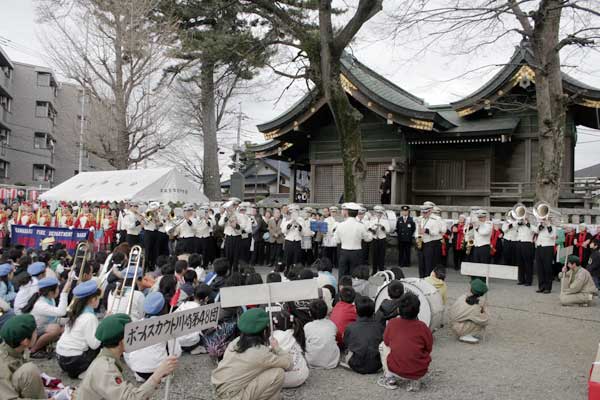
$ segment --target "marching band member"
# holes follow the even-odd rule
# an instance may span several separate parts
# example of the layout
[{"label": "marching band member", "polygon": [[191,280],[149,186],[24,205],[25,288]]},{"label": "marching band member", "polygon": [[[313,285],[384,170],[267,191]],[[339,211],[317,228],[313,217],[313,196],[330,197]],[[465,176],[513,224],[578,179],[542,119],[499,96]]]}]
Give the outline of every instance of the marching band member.
[{"label": "marching band member", "polygon": [[107,317],[99,324],[95,335],[102,345],[102,350],[90,366],[81,384],[77,389],[77,399],[94,400],[141,400],[148,399],[158,388],[163,378],[173,372],[177,365],[177,357],[169,357],[164,360],[144,384],[137,388],[123,378],[123,368],[120,361],[125,349],[124,340],[125,325],[131,321],[130,317],[125,314],[115,314]]},{"label": "marching band member", "polygon": [[162,223],[158,216],[158,211],[160,207],[160,203],[156,202],[150,202],[143,218],[142,224],[144,232],[143,237],[146,267],[149,271],[155,269],[156,259],[159,255],[158,236],[157,229]]},{"label": "marching band member", "polygon": [[516,222],[508,217],[502,226],[503,236],[503,245],[504,263],[507,265],[518,265],[518,248],[519,244],[518,239],[518,226]]},{"label": "marching band member", "polygon": [[246,226],[249,221],[246,217],[241,221],[237,208],[241,202],[238,198],[231,198],[226,204],[227,206],[225,212],[222,213],[219,222],[219,226],[224,227],[224,245],[225,255],[234,271],[238,271],[241,245],[241,236],[243,228],[248,228],[248,231],[251,231],[251,227]]},{"label": "marching band member", "polygon": [[441,241],[443,230],[442,225],[438,216],[432,214],[434,204],[430,202],[426,202],[420,207],[421,215],[415,234],[417,237],[417,242],[422,241],[422,261],[419,265],[419,277],[424,278],[430,275],[436,265],[440,263],[441,259]]},{"label": "marching band member", "polygon": [[250,229],[243,229],[241,233],[241,241],[239,259],[243,261],[247,264],[251,263],[250,262],[252,242],[252,233],[253,229],[256,224],[256,221],[252,215],[250,215],[251,208],[251,204],[248,202],[242,202],[238,208],[238,212],[239,220],[243,222]]},{"label": "marching band member", "polygon": [[269,266],[272,267],[282,260],[283,245],[285,238],[281,230],[281,221],[282,219],[281,212],[277,207],[273,211],[273,216],[268,222],[268,223],[270,254]]},{"label": "marching band member", "polygon": [[396,230],[398,242],[399,259],[398,264],[401,267],[410,267],[410,257],[412,241],[414,237],[416,226],[414,220],[409,214],[410,208],[405,205],[401,207],[401,214],[396,223]]},{"label": "marching band member", "polygon": [[210,257],[213,252],[214,254],[214,246],[211,240],[211,236],[212,230],[215,225],[214,218],[211,218],[208,214],[209,207],[207,205],[203,205],[200,209],[198,215],[198,224],[196,230],[196,235],[198,239],[198,252],[202,254],[203,262],[202,266],[206,269],[208,265],[209,259],[214,259],[214,256]]},{"label": "marching band member", "polygon": [[480,210],[477,214],[477,221],[473,221],[474,237],[473,262],[480,263],[489,264],[491,259],[491,254],[490,241],[493,227],[491,222],[488,219],[488,214],[486,210]]},{"label": "marching band member", "polygon": [[533,272],[534,250],[533,238],[535,231],[526,217],[518,222],[517,238],[519,243],[518,252],[519,259],[518,270],[518,284],[520,285],[531,286],[533,279]]},{"label": "marching band member", "polygon": [[294,265],[301,262],[301,247],[302,233],[305,228],[305,222],[299,215],[299,207],[295,204],[290,204],[288,207],[289,215],[285,216],[284,217],[281,223],[281,231],[285,238],[284,249],[285,264],[288,269]]},{"label": "marching band member", "polygon": [[100,342],[96,339],[95,335],[99,322],[94,311],[99,306],[101,291],[94,280],[89,280],[76,286],[73,290],[73,295],[75,299],[71,309],[67,313],[68,320],[64,332],[57,343],[56,350],[58,363],[62,370],[66,372],[70,378],[75,379],[81,376],[88,368],[99,352]]},{"label": "marching band member", "polygon": [[[115,296],[115,291],[121,287],[121,283],[118,283],[115,289],[108,294],[107,311],[114,314],[118,313],[122,313],[126,311],[131,290],[134,290],[131,314],[130,312],[131,318],[135,321],[142,319],[144,315],[144,302],[145,298],[143,292],[141,291],[143,274],[142,268],[137,268],[137,282],[132,282],[136,272],[133,267],[128,269],[123,270],[127,272],[124,278],[125,280],[125,287],[120,299]],[[115,301],[118,303],[113,307]]]},{"label": "marching band member", "polygon": [[175,228],[174,234],[177,238],[176,250],[176,254],[191,254],[197,252],[196,233],[198,225],[198,222],[194,215],[195,208],[193,204],[189,203],[183,206],[184,221]]},{"label": "marching band member", "polygon": [[[183,353],[178,339],[174,340],[168,340],[166,345],[162,342],[128,353],[124,353],[124,358],[127,364],[134,374],[138,382],[146,382],[169,356],[173,356],[178,357]],[[146,298],[143,305],[145,314],[147,319],[167,314],[169,310],[168,306],[162,293],[158,292],[152,292]]]},{"label": "marching band member", "polygon": [[128,207],[124,215],[122,222],[121,227],[126,233],[126,242],[131,246],[137,245],[141,245],[140,233],[143,227],[141,220],[141,216],[139,213],[139,205],[134,202],[129,202]]},{"label": "marching band member", "polygon": [[575,237],[573,243],[575,247],[573,253],[579,256],[580,260],[580,265],[587,266],[589,259],[590,252],[589,245],[592,239],[592,235],[587,231],[587,226],[583,223],[579,225],[579,230]]},{"label": "marching band member", "polygon": [[101,227],[104,232],[103,239],[103,243],[104,247],[107,251],[111,251],[116,243],[116,238],[118,219],[116,210],[109,210],[107,206],[103,205],[104,212],[109,211],[109,212],[105,214],[101,222]]},{"label": "marching band member", "polygon": [[537,237],[535,241],[535,263],[537,267],[538,283],[538,288],[537,293],[551,293],[554,276],[553,272],[554,252],[557,234],[556,227],[552,226],[551,221],[547,218],[540,219],[537,228]]},{"label": "marching band member", "polygon": [[161,255],[168,255],[171,253],[169,249],[169,236],[166,231],[167,225],[167,221],[169,220],[169,216],[170,207],[167,205],[161,205],[157,213],[157,218],[161,221],[158,225],[157,233],[158,249],[159,247],[158,254]]},{"label": "marching band member", "polygon": [[391,230],[390,225],[383,206],[378,205],[374,207],[374,217],[370,219],[368,227],[373,237],[372,244],[372,250],[373,264],[372,269],[374,274],[379,271],[383,271],[385,264],[385,256],[387,237]]},{"label": "marching band member", "polygon": [[[369,225],[370,217],[366,208],[361,204],[359,204],[360,208],[356,219],[366,227],[369,229],[370,223]],[[362,249],[362,253],[361,255],[362,259],[361,264],[365,265],[369,265],[369,257],[370,243],[363,240],[361,244]]]},{"label": "marching band member", "polygon": [[499,220],[495,220],[492,222],[493,228],[492,233],[490,239],[491,263],[494,264],[501,264],[504,262],[503,259],[504,251],[502,237],[503,239],[504,234],[501,228],[503,222]]},{"label": "marching band member", "polygon": [[313,209],[309,207],[305,207],[302,211],[300,215],[304,222],[304,227],[301,233],[301,250],[302,254],[301,259],[304,265],[310,265],[314,262],[313,251],[313,245],[312,240],[315,234],[310,228],[311,216]]},{"label": "marching band member", "polygon": [[322,244],[324,253],[323,256],[329,259],[333,265],[333,266],[337,268],[339,264],[338,255],[338,249],[336,241],[334,236],[337,224],[338,224],[337,220],[338,208],[335,206],[323,209],[323,214],[324,220],[327,224],[327,233],[324,235]]},{"label": "marching band member", "polygon": [[57,219],[58,223],[58,227],[65,228],[70,228],[74,226],[75,222],[75,221],[72,214],[71,208],[65,203],[62,209],[61,216]]},{"label": "marching band member", "polygon": [[339,264],[339,277],[351,275],[354,269],[361,263],[362,241],[370,242],[372,238],[366,226],[359,222],[356,218],[360,209],[360,205],[353,203],[348,203],[343,206],[343,210],[347,213],[348,217],[346,220],[336,225],[336,228],[334,236],[337,243],[341,245]]},{"label": "marching band member", "polygon": [[30,203],[26,202],[25,202],[20,206],[20,211],[17,216],[17,224],[22,225],[31,226],[29,225],[34,225],[36,222],[35,215],[32,211]]},{"label": "marching band member", "polygon": [[465,233],[466,231],[465,226],[466,216],[462,213],[459,218],[457,223],[453,225],[451,230],[452,234],[453,258],[454,269],[458,271],[461,267],[461,265],[465,255]]},{"label": "marching band member", "polygon": [[5,239],[10,235],[8,235],[9,223],[8,225],[9,219],[9,214],[6,209],[6,205],[0,201],[0,248],[5,247],[6,243],[7,244]]},{"label": "marching band member", "polygon": [[448,246],[450,237],[450,231],[448,228],[446,221],[442,218],[441,213],[441,208],[438,206],[434,206],[432,211],[433,215],[439,217],[440,228],[441,236],[442,234],[441,241],[441,263],[445,268],[447,265]]},{"label": "marching band member", "polygon": [[74,224],[74,227],[80,229],[85,229],[94,230],[96,227],[95,217],[90,211],[88,203],[83,203],[82,207],[82,211],[77,218]]},{"label": "marching band member", "polygon": [[40,215],[35,219],[37,220],[36,225],[41,226],[49,227],[52,226],[52,216],[48,208],[47,209],[47,204],[46,202],[42,202],[38,211],[38,215]]}]

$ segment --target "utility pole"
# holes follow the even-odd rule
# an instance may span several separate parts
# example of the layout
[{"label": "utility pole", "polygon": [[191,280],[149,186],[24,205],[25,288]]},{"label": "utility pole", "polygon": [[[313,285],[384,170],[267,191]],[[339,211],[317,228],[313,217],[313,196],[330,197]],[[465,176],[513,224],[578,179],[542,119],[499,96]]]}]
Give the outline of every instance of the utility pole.
[{"label": "utility pole", "polygon": [[235,166],[238,171],[242,170],[241,169],[240,162],[240,153],[241,149],[240,145],[241,135],[242,113],[242,106],[240,101],[239,104],[238,122],[237,131],[237,138],[235,152]]},{"label": "utility pole", "polygon": [[[84,78],[84,83],[82,89],[81,107],[80,124],[79,147],[78,173],[83,173],[84,144],[84,134],[86,118],[85,114],[86,98],[87,72],[87,61],[85,61]],[[89,22],[86,22],[86,28],[85,51],[85,55],[87,59],[87,57],[89,38]],[[86,18],[86,21],[89,21],[89,18]]]}]

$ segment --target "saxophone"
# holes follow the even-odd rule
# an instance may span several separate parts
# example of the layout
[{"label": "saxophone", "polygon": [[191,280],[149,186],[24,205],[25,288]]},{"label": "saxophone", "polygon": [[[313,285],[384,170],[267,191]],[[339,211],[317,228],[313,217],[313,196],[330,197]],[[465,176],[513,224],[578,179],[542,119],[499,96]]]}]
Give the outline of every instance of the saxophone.
[{"label": "saxophone", "polygon": [[[423,238],[421,234],[419,233],[416,240],[416,247],[418,250],[422,250],[423,246]],[[424,229],[427,222],[422,218],[424,217],[420,217],[419,225],[420,225],[419,232],[420,232],[421,229]]]},{"label": "saxophone", "polygon": [[[469,237],[470,238],[466,239],[465,252],[466,255],[470,255],[474,246],[474,241],[473,237],[470,236],[469,229],[469,225],[471,225],[472,218],[469,218],[470,220],[468,224],[465,224],[465,238]],[[475,229],[475,226],[473,226],[473,229]]]}]

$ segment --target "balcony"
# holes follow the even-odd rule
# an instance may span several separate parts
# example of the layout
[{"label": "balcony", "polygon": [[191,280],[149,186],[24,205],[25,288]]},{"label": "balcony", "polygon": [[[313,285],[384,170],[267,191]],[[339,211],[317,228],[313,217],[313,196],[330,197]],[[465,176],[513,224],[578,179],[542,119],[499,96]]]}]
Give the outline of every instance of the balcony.
[{"label": "balcony", "polygon": [[[535,196],[535,182],[491,182],[490,187],[490,200],[493,202],[520,202],[533,203]],[[583,181],[575,182],[560,182],[560,196],[559,200],[561,204],[565,204],[582,205],[587,206],[592,204],[594,200],[600,198],[600,183]]]}]

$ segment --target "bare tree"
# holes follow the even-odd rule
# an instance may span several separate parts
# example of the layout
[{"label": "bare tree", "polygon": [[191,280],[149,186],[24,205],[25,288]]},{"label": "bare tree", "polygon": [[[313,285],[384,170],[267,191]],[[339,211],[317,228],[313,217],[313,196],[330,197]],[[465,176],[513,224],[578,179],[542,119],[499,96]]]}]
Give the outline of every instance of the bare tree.
[{"label": "bare tree", "polygon": [[[583,47],[595,45],[595,39],[600,39],[600,11],[595,0],[457,0],[450,3],[442,0],[403,0],[395,15],[395,35],[413,35],[426,29],[426,47],[439,43],[440,38],[452,37],[453,52],[470,53],[485,45],[494,44],[502,40],[522,41],[531,51],[533,61],[531,66],[535,73],[536,108],[538,117],[538,164],[536,182],[536,198],[557,205],[559,196],[561,175],[565,149],[565,134],[567,106],[574,100],[563,93],[560,53],[566,46],[574,45]],[[499,103],[498,107],[507,106]]]},{"label": "bare tree", "polygon": [[295,50],[295,56],[290,60],[299,66],[298,71],[290,73],[271,66],[276,73],[294,80],[299,79],[308,79],[315,85],[318,97],[324,97],[333,116],[339,139],[344,179],[344,201],[361,201],[364,197],[364,181],[366,177],[366,163],[363,157],[363,151],[360,124],[363,115],[351,105],[341,81],[341,58],[344,51],[364,24],[382,9],[382,0],[359,0],[350,18],[340,27],[334,27],[333,16],[344,14],[346,10],[334,8],[331,0],[309,1],[291,1],[256,0],[245,2],[252,11],[270,22],[273,44],[287,47]]},{"label": "bare tree", "polygon": [[39,19],[49,27],[50,33],[45,41],[46,49],[57,69],[67,78],[77,82],[96,98],[104,103],[113,123],[113,132],[97,132],[97,140],[87,140],[88,151],[106,159],[114,168],[123,169],[152,157],[174,140],[174,133],[169,133],[164,124],[167,113],[163,100],[165,86],[156,84],[167,61],[165,47],[174,40],[171,25],[167,22],[157,25],[150,22],[154,14],[155,0],[36,0]]}]

